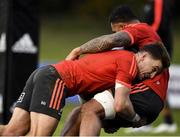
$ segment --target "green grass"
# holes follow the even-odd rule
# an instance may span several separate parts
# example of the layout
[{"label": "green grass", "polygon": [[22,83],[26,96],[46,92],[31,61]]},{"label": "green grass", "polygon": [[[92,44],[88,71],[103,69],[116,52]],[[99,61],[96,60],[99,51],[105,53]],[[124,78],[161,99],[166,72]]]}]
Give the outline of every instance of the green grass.
[{"label": "green grass", "polygon": [[65,121],[68,115],[74,107],[77,107],[75,105],[71,104],[67,104],[63,110],[63,113],[60,121],[56,130],[54,134],[54,136],[59,136],[61,132],[63,125],[63,124]]}]

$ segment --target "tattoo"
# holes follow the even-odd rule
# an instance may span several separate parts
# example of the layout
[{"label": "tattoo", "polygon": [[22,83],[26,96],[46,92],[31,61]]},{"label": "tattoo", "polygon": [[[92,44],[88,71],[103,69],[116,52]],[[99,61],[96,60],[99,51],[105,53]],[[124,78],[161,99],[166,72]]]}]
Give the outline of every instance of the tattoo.
[{"label": "tattoo", "polygon": [[91,40],[81,46],[80,45],[81,53],[81,54],[90,53],[102,52],[103,51],[109,50],[115,47],[129,46],[131,43],[131,39],[129,35],[125,32],[119,32],[111,34],[107,35],[104,35],[97,38]]}]

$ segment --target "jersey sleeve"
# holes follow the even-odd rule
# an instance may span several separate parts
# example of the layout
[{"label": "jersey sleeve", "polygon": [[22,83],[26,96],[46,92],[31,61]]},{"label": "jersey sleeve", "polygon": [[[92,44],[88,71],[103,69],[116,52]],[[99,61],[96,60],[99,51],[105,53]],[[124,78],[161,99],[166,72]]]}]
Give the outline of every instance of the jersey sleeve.
[{"label": "jersey sleeve", "polygon": [[137,66],[135,58],[135,56],[133,56],[130,60],[126,60],[128,59],[122,61],[121,59],[121,61],[117,61],[117,67],[116,83],[119,83],[124,85],[128,87],[129,88],[131,88],[131,84],[133,80],[136,76],[137,72]]},{"label": "jersey sleeve", "polygon": [[144,30],[147,28],[144,28],[140,25],[138,25],[132,24],[127,26],[121,31],[127,32],[125,33],[129,33],[128,34],[131,39],[131,45],[139,45],[145,40],[143,39],[147,39],[147,30]]},{"label": "jersey sleeve", "polygon": [[122,31],[127,33],[131,39],[131,45],[132,45],[138,41],[137,37],[138,31],[135,27],[129,26],[127,27],[125,27]]},{"label": "jersey sleeve", "polygon": [[163,72],[152,79],[148,79],[142,82],[144,83],[144,84],[148,86],[160,96],[162,100],[165,100],[166,98],[168,86],[169,78],[169,70],[167,69],[166,68]]}]

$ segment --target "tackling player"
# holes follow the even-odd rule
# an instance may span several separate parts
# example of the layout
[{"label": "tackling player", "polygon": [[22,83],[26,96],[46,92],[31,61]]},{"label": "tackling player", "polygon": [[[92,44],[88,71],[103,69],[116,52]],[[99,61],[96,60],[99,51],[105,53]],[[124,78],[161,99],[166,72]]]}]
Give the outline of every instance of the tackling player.
[{"label": "tackling player", "polygon": [[[145,23],[141,23],[137,18],[127,6],[121,6],[113,11],[110,17],[110,21],[112,30],[117,33],[102,36],[94,39],[84,44],[80,47],[76,48],[67,56],[67,60],[72,60],[77,58],[80,54],[99,52],[117,47],[122,47],[123,45],[125,49],[133,50],[135,52],[143,47],[147,44],[160,40],[160,38],[154,30],[150,26]],[[135,126],[141,126],[153,122],[157,117],[162,109],[164,99],[165,100],[169,78],[169,74],[168,70],[164,70],[161,74],[152,79],[144,81],[136,85],[132,91],[130,97],[136,111],[141,117],[146,117],[147,121],[146,123],[134,123],[130,120],[131,121],[130,125],[127,119],[129,119],[124,117],[125,120],[119,117],[119,121],[115,123],[109,124],[112,129],[114,125],[117,129],[117,127],[126,126],[134,126],[134,124],[138,124]],[[94,97],[90,102],[85,103],[82,107],[80,116],[77,123],[73,122],[73,125],[69,126],[72,122],[67,123],[61,135],[78,135],[79,133],[78,127],[80,127],[80,135],[98,135],[100,131],[101,125],[98,119],[108,118],[106,112],[109,112],[110,107],[106,105],[109,101],[111,105],[113,101],[112,99],[112,95],[109,95],[107,92]],[[103,97],[107,96],[107,103]],[[77,112],[81,111],[76,109],[75,113],[79,113]],[[76,117],[74,113],[72,115]],[[124,115],[121,113],[121,117]],[[152,100],[148,100],[151,98]],[[145,99],[143,98],[148,97]]]},{"label": "tackling player", "polygon": [[131,103],[126,95],[128,94],[132,83],[135,78],[142,79],[152,78],[156,75],[162,72],[164,68],[168,68],[170,64],[169,56],[166,50],[161,42],[150,44],[141,49],[140,51],[135,54],[131,52],[123,50],[115,51],[110,51],[101,53],[93,54],[88,55],[78,60],[72,61],[63,61],[56,64],[46,66],[38,69],[33,72],[27,81],[22,93],[16,103],[15,109],[11,119],[9,123],[5,126],[0,128],[1,135],[16,136],[24,135],[35,136],[47,136],[52,135],[57,126],[59,121],[61,117],[62,110],[65,104],[65,98],[78,94],[87,96],[86,95],[99,92],[112,87],[116,86],[115,96],[116,112],[120,112],[122,108],[128,111],[128,116],[130,117],[134,116],[135,113]]}]

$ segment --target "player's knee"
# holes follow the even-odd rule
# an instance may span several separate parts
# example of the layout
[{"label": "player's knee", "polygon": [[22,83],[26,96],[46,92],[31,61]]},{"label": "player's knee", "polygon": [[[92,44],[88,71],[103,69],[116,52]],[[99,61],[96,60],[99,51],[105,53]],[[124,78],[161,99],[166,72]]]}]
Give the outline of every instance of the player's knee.
[{"label": "player's knee", "polygon": [[90,107],[89,109],[87,106],[88,105],[82,105],[80,113],[81,113],[81,115],[87,114],[91,112],[92,112]]},{"label": "player's knee", "polygon": [[81,112],[81,117],[86,116],[90,116],[97,115],[96,112],[96,110],[92,107],[91,107],[88,105],[83,105],[81,108],[80,114]]},{"label": "player's knee", "polygon": [[121,104],[116,103],[114,107],[116,113],[120,113],[124,111],[126,108],[127,107]]}]

